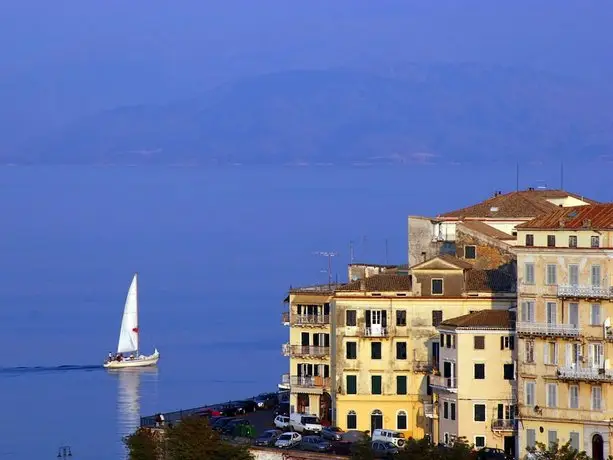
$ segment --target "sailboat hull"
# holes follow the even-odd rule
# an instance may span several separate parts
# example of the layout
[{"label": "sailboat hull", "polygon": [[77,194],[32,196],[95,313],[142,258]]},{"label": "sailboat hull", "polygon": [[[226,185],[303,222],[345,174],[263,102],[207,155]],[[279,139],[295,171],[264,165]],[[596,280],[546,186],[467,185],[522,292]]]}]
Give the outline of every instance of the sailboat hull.
[{"label": "sailboat hull", "polygon": [[132,359],[124,359],[121,361],[109,361],[104,363],[104,367],[113,369],[128,368],[140,367],[155,366],[159,360],[160,356],[159,352],[156,350],[152,355],[146,356],[140,356],[136,358]]}]

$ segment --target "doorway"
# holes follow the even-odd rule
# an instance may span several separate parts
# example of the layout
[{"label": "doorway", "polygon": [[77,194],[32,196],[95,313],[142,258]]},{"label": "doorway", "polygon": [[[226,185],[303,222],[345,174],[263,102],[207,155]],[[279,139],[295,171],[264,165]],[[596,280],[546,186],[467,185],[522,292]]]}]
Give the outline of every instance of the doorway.
[{"label": "doorway", "polygon": [[599,434],[594,434],[592,438],[592,460],[604,460],[603,441],[603,437]]},{"label": "doorway", "polygon": [[375,409],[371,414],[371,433],[371,437],[375,429],[382,429],[383,427],[383,415],[381,411],[377,409]]},{"label": "doorway", "polygon": [[515,458],[515,436],[505,436],[504,439],[504,452],[508,455],[513,458]]}]

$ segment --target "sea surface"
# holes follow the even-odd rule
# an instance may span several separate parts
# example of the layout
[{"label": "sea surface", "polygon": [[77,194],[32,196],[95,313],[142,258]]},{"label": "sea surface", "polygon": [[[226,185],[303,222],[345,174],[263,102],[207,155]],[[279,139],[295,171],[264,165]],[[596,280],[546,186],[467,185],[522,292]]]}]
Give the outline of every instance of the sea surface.
[{"label": "sea surface", "polygon": [[[280,345],[287,340],[287,331],[281,324],[282,302],[290,286],[327,282],[327,259],[316,252],[334,252],[332,276],[345,281],[351,240],[356,261],[407,263],[406,219],[409,214],[432,215],[481,201],[497,190],[512,191],[517,185],[515,164],[494,163],[487,165],[438,164],[389,167],[231,167],[215,169],[167,167],[0,167],[0,350],[0,407],[3,413],[0,459],[54,459],[60,446],[70,446],[75,459],[107,460],[126,456],[120,439],[138,426],[140,416],[236,399],[275,389],[282,373],[289,371]],[[162,354],[158,368],[133,372],[108,372],[100,366],[106,355],[116,347],[122,310],[133,272],[139,272],[141,350],[147,354],[157,347]],[[612,164],[565,166],[564,188],[604,201],[612,201],[608,179]],[[519,187],[538,186],[560,187],[559,165],[535,165],[522,166]]]}]

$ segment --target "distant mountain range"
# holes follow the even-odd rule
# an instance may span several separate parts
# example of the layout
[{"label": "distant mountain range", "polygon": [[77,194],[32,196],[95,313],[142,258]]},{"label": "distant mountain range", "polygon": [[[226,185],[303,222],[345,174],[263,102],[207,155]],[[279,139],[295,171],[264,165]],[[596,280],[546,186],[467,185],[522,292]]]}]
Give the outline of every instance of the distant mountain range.
[{"label": "distant mountain range", "polygon": [[413,163],[477,161],[498,159],[529,160],[613,157],[613,97],[586,84],[541,73],[476,65],[410,66],[378,72],[355,70],[291,71],[248,78],[215,89],[192,99],[165,105],[145,105],[117,108],[78,120],[62,129],[31,141],[16,153],[5,153],[0,158],[5,163],[132,164],[290,164]]}]

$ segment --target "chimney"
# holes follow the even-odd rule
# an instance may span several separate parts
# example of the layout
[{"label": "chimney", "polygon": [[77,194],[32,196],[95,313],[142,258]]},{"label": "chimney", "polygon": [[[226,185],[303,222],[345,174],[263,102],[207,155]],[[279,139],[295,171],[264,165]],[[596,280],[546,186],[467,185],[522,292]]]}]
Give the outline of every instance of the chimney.
[{"label": "chimney", "polygon": [[560,219],[559,222],[559,226],[560,228],[564,228],[565,224],[564,219]]},{"label": "chimney", "polygon": [[360,290],[362,291],[366,291],[366,283],[364,278],[363,278],[361,279],[360,280]]}]

